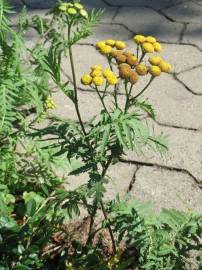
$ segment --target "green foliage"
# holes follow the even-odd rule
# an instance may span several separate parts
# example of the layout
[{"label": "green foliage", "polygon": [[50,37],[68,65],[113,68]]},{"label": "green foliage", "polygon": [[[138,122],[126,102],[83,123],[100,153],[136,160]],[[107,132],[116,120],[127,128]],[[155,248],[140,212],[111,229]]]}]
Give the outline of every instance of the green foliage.
[{"label": "green foliage", "polygon": [[[0,0],[0,129],[0,270],[71,269],[124,269],[138,267],[138,269],[186,269],[187,265],[195,263],[188,256],[190,251],[200,250],[201,246],[200,240],[202,229],[201,215],[193,213],[185,213],[174,210],[163,210],[158,216],[149,210],[150,204],[122,200],[102,202],[109,180],[107,174],[108,167],[116,163],[129,149],[141,155],[148,146],[163,155],[167,150],[167,140],[163,134],[156,135],[142,118],[146,115],[155,121],[155,112],[152,106],[147,100],[143,101],[131,96],[126,92],[126,103],[124,109],[118,104],[116,93],[112,95],[115,99],[108,109],[105,105],[105,97],[108,93],[97,92],[103,106],[103,110],[86,122],[82,121],[80,114],[72,49],[76,43],[90,35],[93,27],[97,24],[102,13],[101,9],[88,14],[84,7],[78,6],[76,15],[63,10],[65,5],[59,2],[48,14],[51,19],[38,16],[28,19],[25,7],[20,14],[17,28],[14,32],[7,16],[13,12],[6,0]],[[69,119],[63,119],[50,113],[50,109],[55,107],[51,97],[53,87],[60,90],[73,102],[79,122]],[[84,211],[88,214],[89,220],[85,243],[81,243],[80,234],[76,239],[71,230],[73,219],[79,216],[81,220]],[[39,38],[32,49],[26,47],[25,33],[31,27],[37,31]],[[86,182],[73,190],[68,190],[65,186],[72,176],[80,176],[86,174]],[[105,251],[103,244],[97,241],[96,236],[107,231],[110,236],[108,247],[112,245],[112,251]],[[63,57],[71,64],[73,87],[69,77],[65,77],[62,62]],[[95,227],[96,214],[102,211],[104,219]],[[126,245],[124,252],[120,252],[119,245],[123,240]],[[136,255],[129,258],[127,252],[136,250]],[[76,8],[74,0],[64,4]]]}]

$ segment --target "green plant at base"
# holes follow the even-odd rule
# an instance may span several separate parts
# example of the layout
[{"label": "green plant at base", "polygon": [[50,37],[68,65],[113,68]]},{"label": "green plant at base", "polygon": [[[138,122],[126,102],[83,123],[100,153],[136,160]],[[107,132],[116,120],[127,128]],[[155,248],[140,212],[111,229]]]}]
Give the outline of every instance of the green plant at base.
[{"label": "green plant at base", "polygon": [[[49,13],[51,20],[36,15],[29,21],[26,16],[26,10],[21,11],[17,31],[12,30],[6,15],[12,11],[5,0],[0,0],[1,17],[0,54],[1,65],[0,70],[0,155],[0,266],[2,270],[13,269],[18,270],[41,269],[124,269],[137,267],[141,269],[182,269],[190,262],[186,257],[189,250],[198,250],[201,246],[199,242],[201,235],[201,216],[193,213],[187,214],[173,210],[165,210],[158,216],[145,212],[145,204],[120,200],[107,202],[103,199],[109,179],[107,173],[110,166],[116,164],[129,149],[141,155],[145,148],[151,148],[163,155],[167,150],[166,138],[163,134],[155,135],[148,127],[143,117],[148,116],[155,121],[155,112],[147,100],[140,99],[142,95],[157,76],[162,72],[170,72],[171,66],[159,57],[149,57],[150,68],[143,63],[146,53],[161,50],[161,46],[154,37],[135,36],[138,54],[142,51],[141,56],[125,51],[126,44],[121,41],[108,40],[96,43],[96,47],[107,59],[109,66],[104,69],[97,65],[91,67],[91,72],[81,77],[82,83],[96,92],[103,108],[98,115],[84,123],[80,110],[77,73],[74,61],[74,45],[91,34],[91,30],[97,23],[102,13],[101,10],[88,13],[80,2],[73,1],[66,3],[59,2]],[[60,89],[73,103],[79,122],[68,119],[64,119],[48,113],[57,106],[51,96],[53,87]],[[90,220],[88,224],[87,236],[84,244],[74,238],[64,225],[70,226],[72,218],[79,215],[84,208],[87,212]],[[74,190],[66,190],[63,185],[68,174],[73,175],[87,174],[87,182]],[[96,238],[102,231],[107,231],[112,249],[110,255],[103,254],[103,246],[94,244]],[[29,27],[34,28],[40,36],[33,49],[27,49],[24,40],[24,35]],[[141,76],[147,76],[151,75],[145,87],[137,93],[133,88]],[[62,76],[65,72],[62,59],[70,63],[72,78]],[[104,219],[95,227],[96,215],[101,211]],[[44,118],[50,123],[43,128],[37,128],[37,123],[43,123]],[[131,259],[127,257],[129,249],[138,251]],[[125,251],[120,248],[121,240],[126,243]],[[122,89],[125,94],[120,102],[119,93]],[[58,233],[62,231],[63,239],[58,238]],[[106,99],[111,98],[110,106]],[[57,169],[61,169],[62,177]]]}]

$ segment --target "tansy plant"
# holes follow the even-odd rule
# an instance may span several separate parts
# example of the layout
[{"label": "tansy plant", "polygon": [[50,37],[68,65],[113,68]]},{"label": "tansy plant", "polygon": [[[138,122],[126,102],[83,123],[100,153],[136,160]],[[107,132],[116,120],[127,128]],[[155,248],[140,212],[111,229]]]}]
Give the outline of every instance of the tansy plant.
[{"label": "tansy plant", "polygon": [[[86,67],[86,73],[81,78],[77,78],[77,68],[74,62],[74,45],[91,34],[92,27],[96,25],[102,13],[102,10],[88,12],[79,1],[58,2],[48,14],[48,18],[35,16],[28,21],[25,8],[21,12],[16,32],[11,27],[6,14],[12,12],[6,0],[0,0],[1,17],[0,22],[0,57],[1,61],[0,110],[0,207],[0,270],[71,269],[101,269],[145,269],[149,270],[184,269],[188,262],[187,255],[190,250],[198,250],[201,246],[199,239],[202,232],[201,216],[193,213],[184,214],[174,210],[163,211],[157,218],[153,211],[148,214],[148,207],[141,203],[118,197],[112,201],[106,201],[104,195],[109,181],[108,168],[119,162],[129,149],[141,155],[148,146],[162,154],[168,150],[164,134],[155,135],[149,128],[145,119],[150,118],[155,120],[154,108],[144,99],[143,94],[162,72],[171,73],[171,65],[157,55],[162,49],[161,44],[152,36],[135,35],[133,48],[129,51],[124,41],[111,39],[99,41],[95,44],[95,50],[106,58],[106,65],[101,67],[97,61],[90,67]],[[96,93],[102,107],[98,115],[94,115],[85,122],[80,111],[81,105],[78,93],[78,84],[80,80],[85,88]],[[77,121],[70,119],[68,114],[65,119],[52,114],[52,110],[57,106],[52,97],[52,92],[55,88],[60,90],[71,100],[77,115]],[[86,174],[86,183],[73,190],[65,188],[65,181],[72,181],[72,175],[79,175]],[[27,49],[24,35],[29,27],[35,28],[39,36],[34,47]],[[87,218],[82,219],[81,224],[73,223],[72,219],[75,215],[79,216],[81,211],[87,213]],[[70,62],[71,74],[66,76],[66,62]],[[138,83],[141,79],[145,85],[139,90]],[[36,124],[41,121],[44,127],[40,129]],[[48,121],[42,122],[44,118]]]}]

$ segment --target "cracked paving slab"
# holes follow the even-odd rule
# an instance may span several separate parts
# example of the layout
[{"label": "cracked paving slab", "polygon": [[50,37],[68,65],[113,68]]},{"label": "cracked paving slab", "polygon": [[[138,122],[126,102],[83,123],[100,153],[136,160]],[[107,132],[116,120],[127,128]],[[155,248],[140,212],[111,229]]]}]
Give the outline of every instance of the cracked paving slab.
[{"label": "cracked paving slab", "polygon": [[[192,89],[192,90],[194,93],[202,95],[202,66],[201,66],[185,72],[181,73],[178,75],[177,76],[188,88]],[[202,106],[201,104],[201,108],[202,110]]]},{"label": "cracked paving slab", "polygon": [[197,24],[188,24],[186,28],[185,33],[184,33],[182,41],[186,43],[194,44],[200,48],[202,51],[202,23],[201,25]]},{"label": "cracked paving slab", "polygon": [[120,40],[120,36],[121,38],[121,40],[126,41],[132,38],[133,34],[129,31],[123,26],[122,25],[108,24],[100,24],[94,28],[93,35],[80,42],[83,43],[97,44],[97,41],[110,39]]},{"label": "cracked paving slab", "polygon": [[141,156],[134,152],[130,151],[124,159],[130,161],[134,161],[146,162],[151,164],[157,164],[160,166],[166,166],[171,169],[186,171],[188,175],[193,175],[193,182],[195,181],[202,182],[202,132],[197,131],[185,130],[171,127],[167,127],[159,126],[156,124],[152,123],[151,126],[154,130],[155,134],[160,134],[162,131],[168,138],[169,150],[164,159],[160,154],[156,153],[149,149],[144,150],[144,155]]},{"label": "cracked paving slab", "polygon": [[194,23],[198,24],[202,24],[201,18],[202,10],[202,6],[190,1],[178,5],[167,9],[164,9],[163,12],[172,19],[177,22]]},{"label": "cracked paving slab", "polygon": [[120,8],[118,13],[112,22],[120,23],[127,26],[129,29],[135,33],[140,33],[146,35],[152,35],[156,36],[159,40],[164,41],[177,42],[180,38],[180,34],[183,29],[183,25],[181,24],[169,21],[167,18],[161,15],[157,12],[149,8],[141,7],[133,7],[135,8],[128,7]]},{"label": "cracked paving slab", "polygon": [[137,6],[150,7],[158,10],[164,8],[173,6],[186,1],[187,0],[165,0],[161,1],[157,0],[114,0],[103,0],[110,6],[126,6],[124,7],[131,6]]},{"label": "cracked paving slab", "polygon": [[180,172],[170,171],[165,170],[154,167],[149,167],[143,166],[138,169],[135,178],[135,182],[131,191],[131,195],[143,201],[149,201],[153,204],[156,211],[159,211],[163,208],[173,208],[184,211],[194,210],[195,211],[202,211],[202,191],[193,181],[190,176]]}]

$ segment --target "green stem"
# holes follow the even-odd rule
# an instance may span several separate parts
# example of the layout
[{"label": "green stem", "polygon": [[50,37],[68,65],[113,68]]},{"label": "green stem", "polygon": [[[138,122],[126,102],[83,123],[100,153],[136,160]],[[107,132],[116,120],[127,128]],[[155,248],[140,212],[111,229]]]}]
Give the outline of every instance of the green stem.
[{"label": "green stem", "polygon": [[142,53],[142,55],[139,62],[140,64],[142,62],[146,54],[143,50]]},{"label": "green stem", "polygon": [[127,90],[128,95],[127,93],[125,108],[125,112],[126,112],[129,106],[130,96],[132,91],[133,85],[134,84],[131,84],[129,92]]},{"label": "green stem", "polygon": [[[74,93],[75,95],[74,103],[77,115],[80,125],[84,135],[86,135],[87,134],[85,130],[83,122],[81,118],[81,115],[79,110],[78,101],[78,95],[77,90],[76,77],[74,64],[72,51],[71,44],[70,44],[68,48],[69,52],[70,62],[72,74],[73,80]],[[71,28],[71,23],[68,28],[68,41],[70,40]]]},{"label": "green stem", "polygon": [[110,115],[107,109],[103,99],[101,95],[100,94],[100,93],[96,85],[95,88],[95,89],[98,95],[103,106],[103,107],[108,114],[110,117]]},{"label": "green stem", "polygon": [[151,83],[153,81],[154,77],[152,76],[147,85],[135,96],[131,99],[130,98],[129,102],[132,102],[136,99],[141,95],[144,93],[142,92],[145,92],[148,87]]},{"label": "green stem", "polygon": [[137,45],[137,60],[139,57],[139,45]]}]

